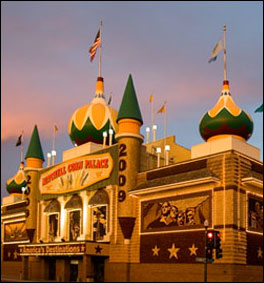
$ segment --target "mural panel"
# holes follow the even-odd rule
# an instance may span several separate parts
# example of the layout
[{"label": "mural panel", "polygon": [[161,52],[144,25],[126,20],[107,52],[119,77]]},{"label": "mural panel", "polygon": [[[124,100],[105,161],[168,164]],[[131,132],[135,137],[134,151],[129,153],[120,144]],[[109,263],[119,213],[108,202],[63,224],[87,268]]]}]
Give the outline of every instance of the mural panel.
[{"label": "mural panel", "polygon": [[164,199],[159,199],[142,202],[141,207],[141,232],[157,232],[161,231],[182,230],[200,228],[204,228],[204,222],[206,218],[209,222],[209,227],[211,227],[211,191],[206,192],[190,194],[188,195],[172,197]]},{"label": "mural panel", "polygon": [[23,221],[19,222],[18,222],[6,224],[4,226],[4,242],[22,241],[29,240],[26,230],[25,222]]},{"label": "mural panel", "polygon": [[251,231],[263,233],[263,199],[253,195],[249,194],[248,195],[248,230]]},{"label": "mural panel", "polygon": [[3,246],[3,261],[22,261],[22,259],[19,253],[19,249],[17,244],[8,244]]}]

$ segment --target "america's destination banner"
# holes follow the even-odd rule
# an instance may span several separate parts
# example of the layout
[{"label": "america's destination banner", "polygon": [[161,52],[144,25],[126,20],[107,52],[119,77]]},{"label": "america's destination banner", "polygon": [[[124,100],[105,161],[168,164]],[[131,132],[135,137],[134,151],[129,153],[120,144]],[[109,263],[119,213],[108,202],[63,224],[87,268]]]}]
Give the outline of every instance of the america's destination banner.
[{"label": "america's destination banner", "polygon": [[60,194],[68,192],[76,191],[87,187],[102,180],[109,178],[113,169],[113,160],[110,153],[105,153],[101,154],[95,155],[90,155],[84,156],[61,163],[42,174],[39,181],[39,188],[41,194]]}]

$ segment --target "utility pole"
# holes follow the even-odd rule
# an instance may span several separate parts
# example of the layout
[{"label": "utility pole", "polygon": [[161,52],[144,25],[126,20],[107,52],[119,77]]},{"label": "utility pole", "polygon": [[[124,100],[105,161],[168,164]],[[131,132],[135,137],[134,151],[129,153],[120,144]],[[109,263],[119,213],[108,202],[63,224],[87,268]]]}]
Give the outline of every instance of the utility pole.
[{"label": "utility pole", "polygon": [[207,231],[208,227],[209,223],[208,225],[208,220],[206,220],[204,221],[205,233],[205,252],[204,267],[204,282],[207,282]]}]

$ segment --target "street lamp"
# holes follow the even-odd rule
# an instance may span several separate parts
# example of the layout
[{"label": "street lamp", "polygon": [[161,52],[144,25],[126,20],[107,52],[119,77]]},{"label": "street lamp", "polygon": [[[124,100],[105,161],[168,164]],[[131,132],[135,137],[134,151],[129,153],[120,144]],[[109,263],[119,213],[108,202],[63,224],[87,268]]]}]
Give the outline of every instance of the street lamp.
[{"label": "street lamp", "polygon": [[23,187],[21,188],[22,192],[22,200],[24,200],[24,194],[27,188],[25,187]]}]

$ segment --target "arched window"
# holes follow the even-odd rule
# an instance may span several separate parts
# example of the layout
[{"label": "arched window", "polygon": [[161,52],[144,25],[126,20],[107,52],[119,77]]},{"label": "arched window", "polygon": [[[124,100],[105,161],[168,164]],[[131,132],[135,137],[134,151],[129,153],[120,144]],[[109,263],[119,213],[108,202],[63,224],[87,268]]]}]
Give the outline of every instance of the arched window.
[{"label": "arched window", "polygon": [[73,195],[71,199],[66,203],[65,208],[66,209],[68,210],[69,228],[69,240],[72,241],[76,241],[82,232],[82,207],[83,209],[82,201],[81,197],[76,194],[74,195]]},{"label": "arched window", "polygon": [[60,233],[59,229],[60,217],[60,204],[58,200],[53,198],[44,210],[44,213],[46,213],[48,217],[48,232],[47,230],[48,235],[48,239],[51,243],[52,242],[54,241],[56,237],[58,237]]},{"label": "arched window", "polygon": [[106,236],[109,229],[108,221],[109,223],[108,217],[109,211],[108,213],[109,207],[109,198],[107,192],[104,190],[98,190],[90,200],[89,203],[89,207],[91,208],[92,222],[91,220],[92,226],[92,239],[95,241],[107,241]]}]

